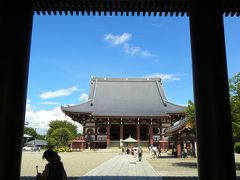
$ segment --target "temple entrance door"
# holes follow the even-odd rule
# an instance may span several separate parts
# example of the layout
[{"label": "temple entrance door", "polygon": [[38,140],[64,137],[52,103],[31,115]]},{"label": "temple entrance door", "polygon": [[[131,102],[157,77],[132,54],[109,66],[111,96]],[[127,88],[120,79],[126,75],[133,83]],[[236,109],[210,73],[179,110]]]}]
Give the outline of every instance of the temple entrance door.
[{"label": "temple entrance door", "polygon": [[123,128],[123,139],[125,139],[129,137],[130,134],[132,138],[137,139],[137,126],[135,125],[124,125]]},{"label": "temple entrance door", "polygon": [[140,139],[141,141],[145,141],[148,140],[148,126],[146,125],[140,125]]},{"label": "temple entrance door", "polygon": [[120,140],[120,125],[110,125],[110,140]]}]

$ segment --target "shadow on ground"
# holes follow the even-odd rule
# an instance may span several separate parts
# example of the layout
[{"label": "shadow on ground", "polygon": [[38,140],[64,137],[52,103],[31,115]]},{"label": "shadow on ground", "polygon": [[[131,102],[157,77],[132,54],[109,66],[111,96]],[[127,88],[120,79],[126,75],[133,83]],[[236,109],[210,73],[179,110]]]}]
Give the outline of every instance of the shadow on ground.
[{"label": "shadow on ground", "polygon": [[158,157],[156,157],[160,159],[163,158],[176,158],[173,156],[162,156],[164,155]]},{"label": "shadow on ground", "polygon": [[173,166],[185,167],[190,168],[197,168],[197,163],[193,162],[180,162],[176,163],[172,163]]},{"label": "shadow on ground", "polygon": [[[20,177],[20,180],[34,180],[37,178],[34,176],[24,176]],[[78,177],[69,177],[66,179],[71,180],[76,180],[80,178]]]},{"label": "shadow on ground", "polygon": [[[165,180],[198,180],[198,177],[160,177],[155,177],[137,176],[85,176],[83,177],[68,177],[68,180],[162,180],[160,179]],[[31,176],[23,177],[21,177],[20,180],[35,180],[35,177]],[[240,180],[240,177],[237,177],[237,180]]]},{"label": "shadow on ground", "polygon": [[[164,180],[198,180],[198,177],[160,177]],[[240,177],[239,176],[235,179],[240,180]]]},{"label": "shadow on ground", "polygon": [[235,164],[236,170],[240,170],[240,163],[236,162]]},{"label": "shadow on ground", "polygon": [[164,180],[196,180],[199,178],[197,177],[160,177]]},{"label": "shadow on ground", "polygon": [[[155,177],[141,176],[83,176],[81,177],[68,177],[68,180],[163,180],[159,177]],[[35,177],[21,177],[20,180],[35,180]]]}]

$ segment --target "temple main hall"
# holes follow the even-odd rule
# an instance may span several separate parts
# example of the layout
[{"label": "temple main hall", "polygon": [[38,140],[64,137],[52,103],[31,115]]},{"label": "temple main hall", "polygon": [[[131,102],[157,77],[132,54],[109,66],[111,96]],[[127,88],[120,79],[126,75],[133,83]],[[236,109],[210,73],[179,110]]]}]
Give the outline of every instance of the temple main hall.
[{"label": "temple main hall", "polygon": [[186,108],[186,107],[169,102],[166,96],[161,78],[115,78],[95,77],[91,77],[89,97],[87,101],[77,105],[67,106],[61,106],[62,111],[73,120],[81,124],[83,128],[83,138],[73,140],[73,146],[80,148],[86,148],[91,145],[92,148],[100,148],[123,147],[123,142],[122,141],[130,136],[138,141],[137,144],[143,147],[148,147],[149,145],[160,146],[164,149],[168,148],[168,138],[163,136],[164,129],[166,129],[185,116],[183,112]]}]

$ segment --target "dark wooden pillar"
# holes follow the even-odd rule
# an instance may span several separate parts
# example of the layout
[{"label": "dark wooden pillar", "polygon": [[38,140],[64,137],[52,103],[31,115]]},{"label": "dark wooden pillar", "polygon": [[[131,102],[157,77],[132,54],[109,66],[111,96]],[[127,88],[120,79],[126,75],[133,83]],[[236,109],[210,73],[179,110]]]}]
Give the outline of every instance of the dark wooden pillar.
[{"label": "dark wooden pillar", "polygon": [[140,124],[139,119],[138,117],[137,128],[137,138],[138,144],[140,147]]},{"label": "dark wooden pillar", "polygon": [[194,96],[196,118],[197,136],[198,158],[198,172],[200,180],[209,180],[216,179],[221,180],[236,179],[236,175],[233,150],[231,122],[229,100],[229,95],[227,69],[226,60],[224,35],[223,18],[221,6],[221,1],[215,0],[210,1],[202,0],[196,0],[194,1],[190,1],[190,27],[191,37],[192,59],[193,74]]},{"label": "dark wooden pillar", "polygon": [[153,146],[153,132],[152,119],[150,119],[149,133],[150,137],[149,136],[150,140],[150,146]]},{"label": "dark wooden pillar", "polygon": [[[177,157],[181,157],[181,141],[179,139],[177,142]],[[178,135],[180,136],[180,134]],[[179,137],[179,138],[180,138],[181,137]]]},{"label": "dark wooden pillar", "polygon": [[86,131],[85,133],[86,129],[85,124],[83,126],[83,141],[84,139],[83,145],[83,149],[87,148],[86,147],[86,140],[85,142]]},{"label": "dark wooden pillar", "polygon": [[[31,1],[23,1],[9,2],[5,1],[2,6],[2,11],[0,15],[1,47],[0,51],[1,57],[0,65],[1,69],[0,73],[1,81],[1,89],[0,98],[1,102],[0,109],[0,128],[1,145],[0,152],[1,156],[0,165],[0,179],[20,179],[21,160],[23,140],[23,134],[25,115],[27,88],[28,77],[29,61],[31,41],[32,26],[33,14]],[[2,148],[7,147],[9,148]]]},{"label": "dark wooden pillar", "polygon": [[163,150],[164,148],[164,142],[160,142],[163,141],[162,130],[162,122],[160,119],[160,125],[159,130],[160,128],[160,134],[159,145]]},{"label": "dark wooden pillar", "polygon": [[94,146],[95,150],[97,146],[97,141],[96,143],[97,139],[97,121],[95,121],[95,136],[94,140],[95,139]]},{"label": "dark wooden pillar", "polygon": [[83,128],[83,139],[85,140],[86,131],[85,133],[86,130],[86,127],[84,123]]},{"label": "dark wooden pillar", "polygon": [[110,147],[110,126],[109,119],[108,117],[107,128],[107,148]]},{"label": "dark wooden pillar", "polygon": [[97,141],[97,130],[98,130],[97,126],[97,122],[95,120],[95,141]]}]

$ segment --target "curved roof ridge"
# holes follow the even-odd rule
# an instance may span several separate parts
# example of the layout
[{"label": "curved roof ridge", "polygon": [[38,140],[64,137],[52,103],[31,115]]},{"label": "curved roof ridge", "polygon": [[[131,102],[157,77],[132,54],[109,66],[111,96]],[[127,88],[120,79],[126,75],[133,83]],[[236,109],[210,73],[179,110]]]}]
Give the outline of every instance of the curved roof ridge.
[{"label": "curved roof ridge", "polygon": [[108,81],[142,81],[146,82],[150,81],[154,81],[159,80],[157,81],[162,81],[162,79],[160,77],[156,78],[147,78],[149,77],[141,78],[125,77],[115,77],[117,78],[109,77],[96,77],[92,76],[91,79],[92,80]]},{"label": "curved roof ridge", "polygon": [[166,101],[166,103],[168,103],[172,105],[174,105],[180,107],[186,108],[187,106],[180,105],[173,103],[169,101]]},{"label": "curved roof ridge", "polygon": [[181,128],[185,125],[187,125],[185,124],[189,121],[188,120],[185,116],[185,118],[181,119],[174,124],[176,125],[171,126],[166,129],[165,130],[164,134],[167,133],[175,131]]},{"label": "curved roof ridge", "polygon": [[157,80],[155,80],[158,91],[161,99],[165,107],[166,105],[166,101],[165,97],[163,97],[162,93],[164,92],[161,91],[163,91],[165,90],[160,91],[162,90],[160,88],[161,84],[160,86]]},{"label": "curved roof ridge", "polygon": [[73,105],[61,106],[62,107],[71,107],[69,106],[74,107],[84,104],[85,104],[93,100],[91,99],[88,100],[79,104]]}]

